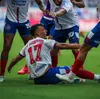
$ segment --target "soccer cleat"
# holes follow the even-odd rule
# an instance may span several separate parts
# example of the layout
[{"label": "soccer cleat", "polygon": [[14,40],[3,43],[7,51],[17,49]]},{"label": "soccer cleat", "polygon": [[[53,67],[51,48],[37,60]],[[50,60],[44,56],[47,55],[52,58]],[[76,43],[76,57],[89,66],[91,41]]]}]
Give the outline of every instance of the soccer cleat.
[{"label": "soccer cleat", "polygon": [[30,73],[27,67],[25,65],[19,72],[18,70],[18,74],[29,74]]},{"label": "soccer cleat", "polygon": [[0,76],[0,82],[3,82],[4,80],[4,76]]},{"label": "soccer cleat", "polygon": [[80,78],[80,82],[84,82],[82,83],[86,82],[86,79],[84,79]]},{"label": "soccer cleat", "polygon": [[100,83],[100,77],[99,75],[98,83]]},{"label": "soccer cleat", "polygon": [[66,73],[66,75],[56,74],[56,77],[61,80],[71,83],[74,83],[74,79],[70,79],[67,75]]},{"label": "soccer cleat", "polygon": [[78,78],[74,78],[74,83],[82,83],[86,82],[86,79]]}]

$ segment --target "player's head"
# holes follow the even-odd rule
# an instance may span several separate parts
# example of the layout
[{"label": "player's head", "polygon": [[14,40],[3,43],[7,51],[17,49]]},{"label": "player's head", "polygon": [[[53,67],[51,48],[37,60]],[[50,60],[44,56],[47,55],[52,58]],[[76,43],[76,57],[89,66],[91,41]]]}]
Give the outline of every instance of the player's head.
[{"label": "player's head", "polygon": [[32,26],[30,31],[32,36],[35,37],[47,38],[46,37],[47,31],[43,26],[42,24],[36,24]]},{"label": "player's head", "polygon": [[62,1],[63,0],[53,0],[54,2],[57,6],[61,5]]}]

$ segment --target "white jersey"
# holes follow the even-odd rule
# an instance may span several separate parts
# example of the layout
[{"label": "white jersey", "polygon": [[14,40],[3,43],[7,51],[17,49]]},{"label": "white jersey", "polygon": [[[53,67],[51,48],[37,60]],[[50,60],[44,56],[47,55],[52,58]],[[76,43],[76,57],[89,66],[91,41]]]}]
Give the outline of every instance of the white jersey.
[{"label": "white jersey", "polygon": [[53,40],[48,40],[40,38],[35,38],[37,39],[30,40],[23,48],[20,52],[20,53],[22,56],[26,56],[26,59],[28,67],[30,71],[30,75],[32,78],[36,78],[39,77],[44,74],[51,64],[51,59],[50,52],[53,48],[56,42]]},{"label": "white jersey", "polygon": [[78,22],[78,18],[73,8],[73,5],[70,0],[62,0],[62,2],[60,6],[57,6],[54,2],[53,0],[49,0],[51,7],[51,12],[53,12],[53,13],[59,10],[60,9],[65,9],[66,11],[66,13],[64,15],[60,16],[55,19],[55,29],[57,30],[68,29],[76,25],[78,26],[79,25]]},{"label": "white jersey", "polygon": [[29,5],[31,0],[7,0],[8,5],[7,8],[7,16],[6,14],[7,17],[10,21],[22,23],[27,21],[28,19],[28,14],[27,16],[28,12]]}]

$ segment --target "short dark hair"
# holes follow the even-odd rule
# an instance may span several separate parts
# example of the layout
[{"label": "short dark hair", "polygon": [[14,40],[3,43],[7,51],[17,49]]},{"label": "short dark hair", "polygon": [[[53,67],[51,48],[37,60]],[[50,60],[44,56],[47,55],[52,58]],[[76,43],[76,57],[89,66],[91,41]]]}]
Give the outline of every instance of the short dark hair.
[{"label": "short dark hair", "polygon": [[30,32],[32,36],[34,36],[36,31],[37,30],[39,26],[44,26],[41,24],[36,24],[32,26],[31,27]]}]

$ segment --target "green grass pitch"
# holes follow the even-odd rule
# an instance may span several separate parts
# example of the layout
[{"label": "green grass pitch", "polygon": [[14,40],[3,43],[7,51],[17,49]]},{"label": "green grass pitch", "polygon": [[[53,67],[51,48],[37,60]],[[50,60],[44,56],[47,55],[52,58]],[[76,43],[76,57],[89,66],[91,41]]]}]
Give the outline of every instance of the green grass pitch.
[{"label": "green grass pitch", "polygon": [[[2,83],[0,83],[0,99],[100,99],[100,83],[99,83],[95,81],[89,81],[89,79],[86,83],[74,84],[67,84],[49,85],[36,85],[31,81],[27,80],[27,75],[17,75],[17,71],[25,64],[25,60],[23,60],[16,64],[16,65],[12,70],[11,74],[8,73],[6,69],[5,77],[5,81]],[[98,74],[100,73],[100,47],[96,48],[93,48],[89,53],[87,58],[85,62],[85,69],[86,69]],[[21,39],[17,33],[13,42],[11,50],[9,54],[9,59],[8,64],[14,56],[16,56],[19,52],[23,45],[23,43]],[[65,51],[61,51],[61,55],[59,57],[59,65],[69,65],[69,66],[73,63],[74,59],[72,54],[70,50],[63,50]],[[0,33],[0,52],[2,51],[3,45],[3,35],[4,34]],[[81,42],[82,44],[83,40],[81,37]]]}]

